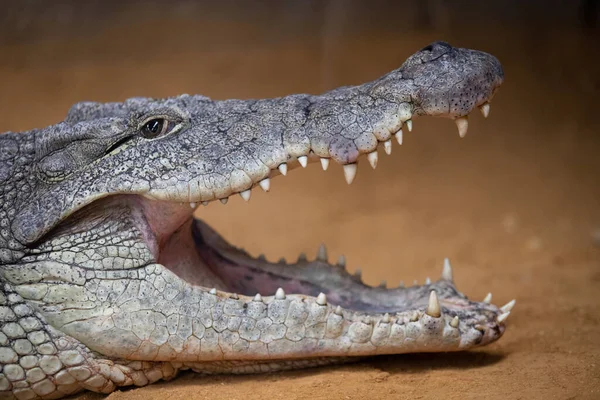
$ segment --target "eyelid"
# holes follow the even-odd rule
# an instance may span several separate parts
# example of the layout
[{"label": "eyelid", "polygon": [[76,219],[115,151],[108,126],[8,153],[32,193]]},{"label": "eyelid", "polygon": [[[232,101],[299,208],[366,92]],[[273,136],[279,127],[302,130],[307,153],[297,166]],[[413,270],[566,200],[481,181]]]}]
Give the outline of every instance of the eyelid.
[{"label": "eyelid", "polygon": [[[169,123],[179,123],[179,121],[174,121],[174,117],[172,115],[164,114],[152,114],[140,120],[142,122],[138,123],[137,129],[139,130],[149,122],[156,119],[163,119]],[[179,116],[177,119],[180,120]]]}]

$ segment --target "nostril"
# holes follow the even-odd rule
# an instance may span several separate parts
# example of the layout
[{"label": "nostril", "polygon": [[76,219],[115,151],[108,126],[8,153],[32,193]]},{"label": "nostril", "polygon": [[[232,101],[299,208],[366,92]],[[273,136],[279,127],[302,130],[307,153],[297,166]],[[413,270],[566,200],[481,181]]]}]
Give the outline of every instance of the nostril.
[{"label": "nostril", "polygon": [[433,49],[433,44],[431,44],[427,46],[420,50],[423,52],[431,52]]}]

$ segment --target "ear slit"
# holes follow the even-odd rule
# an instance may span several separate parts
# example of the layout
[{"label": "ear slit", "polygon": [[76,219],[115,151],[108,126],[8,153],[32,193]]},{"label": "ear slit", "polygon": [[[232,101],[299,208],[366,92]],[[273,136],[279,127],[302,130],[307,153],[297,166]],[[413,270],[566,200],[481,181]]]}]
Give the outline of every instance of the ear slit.
[{"label": "ear slit", "polygon": [[133,139],[134,136],[129,136],[122,138],[113,144],[106,150],[105,154],[109,154],[126,143],[132,139]]}]

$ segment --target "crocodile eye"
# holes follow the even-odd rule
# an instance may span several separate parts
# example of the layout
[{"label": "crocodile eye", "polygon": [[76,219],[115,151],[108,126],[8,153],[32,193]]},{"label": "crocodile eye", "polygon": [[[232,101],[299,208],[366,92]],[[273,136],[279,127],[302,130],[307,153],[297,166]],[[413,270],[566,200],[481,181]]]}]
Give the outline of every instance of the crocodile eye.
[{"label": "crocodile eye", "polygon": [[175,124],[169,121],[164,118],[156,118],[148,121],[141,127],[140,131],[143,137],[148,138],[154,138],[163,135],[172,131],[175,126]]}]

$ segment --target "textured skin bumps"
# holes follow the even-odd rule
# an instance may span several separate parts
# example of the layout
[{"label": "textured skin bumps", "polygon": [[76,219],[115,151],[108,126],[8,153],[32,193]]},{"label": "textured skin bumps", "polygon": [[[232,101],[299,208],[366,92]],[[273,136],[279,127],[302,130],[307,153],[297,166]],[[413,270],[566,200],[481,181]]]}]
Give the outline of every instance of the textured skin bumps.
[{"label": "textured skin bumps", "polygon": [[[504,330],[498,306],[470,301],[455,288],[450,275],[422,286],[392,289],[366,287],[337,266],[327,264],[326,254],[291,271],[222,247],[201,224],[192,222],[192,204],[217,200],[252,189],[310,157],[349,165],[400,133],[416,116],[431,115],[459,118],[490,101],[504,77],[499,62],[491,55],[438,42],[414,54],[398,69],[368,84],[336,89],[321,95],[298,94],[274,99],[213,101],[206,97],[184,95],[166,99],[133,98],[121,103],[79,103],[73,106],[64,121],[42,129],[0,135],[0,399],[60,398],[84,389],[108,394],[120,386],[142,386],[175,376],[179,370],[191,369],[203,373],[258,373],[347,361],[359,356],[426,351],[454,351],[484,345],[499,338]],[[284,282],[274,295],[256,295],[246,286],[238,286],[235,273],[271,285]],[[433,290],[439,298],[439,313],[428,313],[428,296]],[[207,266],[208,262],[221,263],[231,276],[220,276]]]}]

